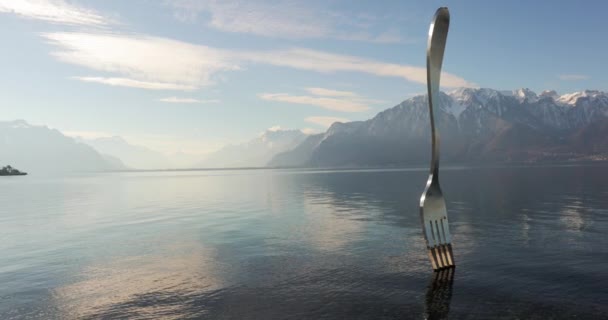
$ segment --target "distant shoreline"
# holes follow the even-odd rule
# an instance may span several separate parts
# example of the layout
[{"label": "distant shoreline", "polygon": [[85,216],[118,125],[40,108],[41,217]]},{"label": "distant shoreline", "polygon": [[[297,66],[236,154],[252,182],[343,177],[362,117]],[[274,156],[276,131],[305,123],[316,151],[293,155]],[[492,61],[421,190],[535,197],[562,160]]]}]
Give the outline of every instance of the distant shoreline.
[{"label": "distant shoreline", "polygon": [[[177,172],[200,171],[245,171],[268,170],[293,170],[316,171],[340,171],[393,170],[402,170],[406,169],[415,170],[427,170],[429,165],[421,164],[414,164],[410,165],[380,166],[351,166],[329,167],[244,167],[210,168],[189,168],[145,169],[114,170],[101,172],[101,173],[122,172]],[[540,162],[482,163],[448,163],[442,165],[442,169],[481,168],[507,168],[530,167],[560,167],[579,166],[608,165],[608,160],[599,160],[593,161],[586,160],[582,161],[562,161]]]}]

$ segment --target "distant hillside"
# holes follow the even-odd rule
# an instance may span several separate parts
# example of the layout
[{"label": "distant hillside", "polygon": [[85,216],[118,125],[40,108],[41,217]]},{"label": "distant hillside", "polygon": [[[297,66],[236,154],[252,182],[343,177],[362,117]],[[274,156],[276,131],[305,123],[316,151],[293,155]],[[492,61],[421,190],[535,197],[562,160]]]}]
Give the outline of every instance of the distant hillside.
[{"label": "distant hillside", "polygon": [[102,154],[111,156],[119,159],[127,166],[134,169],[162,169],[173,168],[174,166],[166,156],[159,152],[154,151],[145,147],[130,144],[121,137],[117,136],[112,137],[106,137],[91,139],[76,138],[76,140],[89,145]]},{"label": "distant hillside", "polygon": [[31,125],[21,119],[16,121],[0,122],[0,163],[7,163],[31,174],[39,174],[65,172],[85,172],[115,170],[126,168],[120,160],[107,158],[97,152],[90,146],[77,142],[73,139],[65,136],[57,130],[42,126]]},{"label": "distant hillside", "polygon": [[[608,93],[588,90],[560,96],[554,91],[545,91],[539,95],[527,89],[521,89],[509,92],[486,89],[472,89],[467,88],[440,94],[439,109],[437,122],[441,139],[441,161],[454,162],[531,162],[553,160],[608,160]],[[396,106],[380,113],[370,120],[345,123],[335,123],[323,134],[312,136],[292,150],[277,155],[269,162],[268,166],[377,166],[419,164],[428,163],[430,156],[430,134],[427,99],[424,94],[407,100]]]},{"label": "distant hillside", "polygon": [[299,130],[295,130],[269,129],[250,141],[237,145],[229,145],[211,154],[201,162],[197,164],[197,167],[219,168],[238,167],[263,167],[277,154],[294,148],[308,136]]}]

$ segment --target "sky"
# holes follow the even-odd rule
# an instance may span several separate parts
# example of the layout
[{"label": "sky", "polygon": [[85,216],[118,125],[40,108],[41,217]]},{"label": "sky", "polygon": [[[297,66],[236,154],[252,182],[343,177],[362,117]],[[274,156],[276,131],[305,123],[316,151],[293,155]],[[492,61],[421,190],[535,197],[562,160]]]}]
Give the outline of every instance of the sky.
[{"label": "sky", "polygon": [[121,136],[131,143],[169,154],[180,152],[202,156],[225,145],[247,141],[268,128],[295,128],[310,132],[322,132],[334,121],[366,120],[378,113],[426,90],[425,51],[430,20],[438,6],[449,6],[451,23],[443,66],[442,87],[446,91],[459,87],[484,87],[507,90],[525,87],[538,92],[551,88],[561,94],[587,89],[608,90],[608,73],[605,17],[608,1],[355,1],[339,0],[318,1],[88,0],[0,0],[0,71],[0,121],[23,119],[33,124],[50,126],[70,135],[86,137]]}]

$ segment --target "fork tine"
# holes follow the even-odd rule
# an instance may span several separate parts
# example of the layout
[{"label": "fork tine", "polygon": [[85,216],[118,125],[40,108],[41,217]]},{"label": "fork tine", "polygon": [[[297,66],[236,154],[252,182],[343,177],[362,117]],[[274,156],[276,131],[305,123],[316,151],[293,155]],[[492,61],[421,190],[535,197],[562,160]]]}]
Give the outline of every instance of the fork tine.
[{"label": "fork tine", "polygon": [[442,257],[441,251],[439,249],[439,245],[441,242],[440,236],[438,231],[437,224],[433,224],[433,221],[429,221],[430,231],[431,235],[430,240],[430,250],[431,250],[434,262],[434,270],[438,270],[445,267],[445,263]]},{"label": "fork tine", "polygon": [[452,247],[451,243],[448,243],[446,247],[447,247],[448,253],[450,258],[451,266],[455,266],[454,258],[453,254]]},{"label": "fork tine", "polygon": [[443,268],[443,266],[440,260],[435,247],[430,248],[430,250],[432,254],[432,258],[433,256],[434,264],[436,265],[436,269],[435,267],[434,270],[438,270],[442,268]]},{"label": "fork tine", "polygon": [[437,230],[439,233],[439,237],[441,240],[439,243],[439,249],[441,253],[441,257],[443,258],[444,266],[449,268],[452,264],[450,263],[450,259],[448,255],[448,251],[446,250],[445,246],[447,242],[445,235],[445,230],[443,227],[443,220],[439,220],[439,222],[435,221],[435,225],[437,226]]},{"label": "fork tine", "polygon": [[441,223],[443,235],[445,240],[445,243],[451,243],[451,236],[449,231],[449,227],[448,223],[447,216],[442,219],[441,218]]},{"label": "fork tine", "polygon": [[443,267],[448,267],[451,265],[447,256],[447,252],[444,247],[445,242],[446,244],[446,240],[445,233],[443,227],[443,221],[441,220],[438,222],[437,220],[434,221],[437,237],[437,251],[439,252],[439,256],[441,259]]},{"label": "fork tine", "polygon": [[[447,223],[447,219],[441,219],[440,221],[441,227],[441,232],[444,240],[442,245],[445,255],[448,266],[454,266],[451,250],[448,250],[448,246],[451,242],[449,238],[449,228],[447,232],[446,231],[447,227],[448,229]],[[444,220],[445,220],[445,224],[444,225]]]},{"label": "fork tine", "polygon": [[444,231],[439,228],[439,224],[437,220],[434,221],[435,224],[435,228],[437,233],[438,244],[437,242],[437,249],[438,251],[444,267],[448,267],[449,265],[448,263],[446,251],[444,250],[443,245],[445,242],[445,237],[442,231]]},{"label": "fork tine", "polygon": [[451,267],[452,265],[451,261],[449,257],[449,253],[448,252],[445,244],[443,244],[442,247],[442,251],[443,251],[446,264],[446,267]]},{"label": "fork tine", "polygon": [[436,260],[433,253],[432,248],[428,248],[427,250],[429,258],[431,262],[433,270],[438,270],[439,268]]},{"label": "fork tine", "polygon": [[442,253],[440,249],[440,246],[436,246],[435,249],[436,255],[439,262],[440,268],[445,268],[446,266],[445,262],[442,256]]},{"label": "fork tine", "polygon": [[440,253],[441,258],[443,263],[444,268],[447,267],[449,267],[449,263],[448,262],[446,252],[444,251],[444,247],[442,244],[437,247],[437,248]]}]

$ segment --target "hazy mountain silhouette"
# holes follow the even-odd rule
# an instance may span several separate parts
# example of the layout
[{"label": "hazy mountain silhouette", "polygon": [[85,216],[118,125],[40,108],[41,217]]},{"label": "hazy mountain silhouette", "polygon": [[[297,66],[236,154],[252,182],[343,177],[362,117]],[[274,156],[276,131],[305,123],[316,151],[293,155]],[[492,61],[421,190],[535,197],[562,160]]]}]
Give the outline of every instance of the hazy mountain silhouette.
[{"label": "hazy mountain silhouette", "polygon": [[293,149],[308,136],[299,130],[268,129],[255,138],[245,143],[234,145],[229,145],[211,154],[201,162],[197,164],[197,167],[216,167],[220,168],[235,167],[264,167],[276,154]]},{"label": "hazy mountain silhouette", "polygon": [[111,156],[120,160],[127,166],[134,169],[165,169],[175,167],[167,157],[161,153],[142,146],[134,145],[130,144],[121,137],[119,136],[114,136],[112,137],[104,137],[91,139],[79,138],[75,138],[79,141],[89,145],[102,154]]},{"label": "hazy mountain silhouette", "polygon": [[45,126],[33,126],[22,120],[15,120],[17,121],[0,122],[0,162],[12,165],[31,174],[40,174],[64,172],[85,172],[124,169],[125,167],[120,160],[106,158],[89,146],[78,142],[55,129],[51,129]]}]

